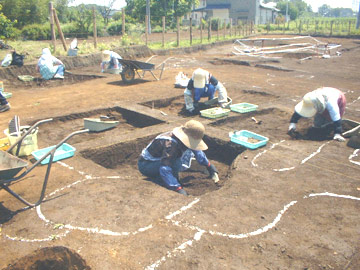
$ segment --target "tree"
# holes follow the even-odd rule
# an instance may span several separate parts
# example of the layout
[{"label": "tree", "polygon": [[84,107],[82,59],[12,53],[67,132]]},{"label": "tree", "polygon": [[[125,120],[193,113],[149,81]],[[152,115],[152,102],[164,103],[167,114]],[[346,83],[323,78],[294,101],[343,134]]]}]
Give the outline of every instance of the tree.
[{"label": "tree", "polygon": [[324,4],[318,8],[318,11],[319,15],[326,17],[329,17],[331,12],[331,7],[329,5],[325,4]]},{"label": "tree", "polygon": [[2,8],[2,6],[0,3],[0,39],[3,39],[10,38],[13,36],[14,32],[13,24],[17,22],[12,22],[1,12]]},{"label": "tree", "polygon": [[[165,16],[168,25],[175,17],[179,17],[183,16],[191,11],[193,5],[197,4],[198,0],[153,0],[150,7],[151,11],[151,22],[155,23],[160,24],[163,16]],[[146,13],[146,0],[126,0],[127,4],[125,8],[126,10],[126,14],[130,16],[140,22],[144,22]]]},{"label": "tree", "polygon": [[109,20],[111,12],[112,12],[114,3],[117,1],[115,0],[109,0],[108,5],[106,6],[97,6],[97,8],[99,12],[103,18],[105,25],[108,25]]}]

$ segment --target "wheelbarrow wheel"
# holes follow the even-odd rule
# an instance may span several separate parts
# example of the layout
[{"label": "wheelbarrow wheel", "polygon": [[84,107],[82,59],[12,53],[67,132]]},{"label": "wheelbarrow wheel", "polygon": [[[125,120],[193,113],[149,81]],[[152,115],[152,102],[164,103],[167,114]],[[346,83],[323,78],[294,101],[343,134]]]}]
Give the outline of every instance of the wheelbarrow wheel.
[{"label": "wheelbarrow wheel", "polygon": [[128,67],[126,67],[122,70],[124,71],[121,73],[122,80],[126,83],[129,83],[133,81],[135,77],[135,72],[132,68]]}]

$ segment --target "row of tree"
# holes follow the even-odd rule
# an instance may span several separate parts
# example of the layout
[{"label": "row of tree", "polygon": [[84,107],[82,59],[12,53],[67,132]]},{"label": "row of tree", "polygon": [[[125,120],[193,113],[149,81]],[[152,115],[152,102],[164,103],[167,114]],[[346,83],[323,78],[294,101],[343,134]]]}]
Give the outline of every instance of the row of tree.
[{"label": "row of tree", "polygon": [[[113,6],[117,0],[110,0],[102,2],[106,5],[92,5],[68,6],[75,0],[0,0],[0,38],[7,38],[11,37],[10,30],[14,28],[12,32],[21,31],[30,25],[38,25],[43,26],[49,22],[49,2],[53,2],[53,5],[56,10],[58,18],[62,24],[72,24],[76,29],[72,32],[86,32],[91,29],[92,17],[92,8],[95,7],[97,16],[102,23],[101,27],[105,30],[109,23],[117,20],[121,21],[122,13],[114,11]],[[166,19],[167,27],[174,27],[176,22],[176,17],[181,17],[190,12],[195,5],[199,4],[199,0],[126,0],[126,23],[139,23],[143,24],[145,20],[146,10],[146,4],[150,3],[152,25],[161,25],[161,20],[164,15]],[[311,6],[302,0],[264,0],[265,3],[270,2],[276,2],[276,6],[284,16],[287,13],[292,21],[302,16],[315,16],[316,14],[312,12]],[[323,5],[319,10],[317,15],[327,17],[332,16],[337,17],[354,15],[351,9],[333,9],[327,5]]]}]

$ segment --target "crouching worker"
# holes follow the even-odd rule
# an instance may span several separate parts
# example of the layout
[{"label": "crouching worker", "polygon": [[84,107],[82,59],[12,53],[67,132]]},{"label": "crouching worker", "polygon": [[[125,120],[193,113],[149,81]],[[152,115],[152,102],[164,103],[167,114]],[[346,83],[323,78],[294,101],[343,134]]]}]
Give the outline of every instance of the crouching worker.
[{"label": "crouching worker", "polygon": [[53,78],[63,79],[64,77],[65,67],[62,61],[52,55],[49,48],[45,48],[42,50],[42,54],[38,61],[37,67],[37,71],[41,74],[42,78],[46,80],[49,80]]},{"label": "crouching worker", "polygon": [[193,72],[192,77],[189,81],[187,87],[184,92],[185,107],[187,111],[193,114],[197,114],[199,109],[198,103],[202,97],[208,97],[208,101],[209,100],[213,99],[216,91],[218,91],[218,102],[220,106],[224,108],[228,105],[228,98],[226,88],[213,76],[208,71],[198,68]]},{"label": "crouching worker", "polygon": [[205,128],[201,123],[195,120],[190,120],[183,126],[177,127],[170,131],[159,135],[152,141],[148,145],[142,152],[138,161],[138,166],[139,170],[143,175],[156,178],[160,176],[166,186],[170,189],[187,196],[187,192],[184,190],[179,182],[179,172],[184,171],[190,167],[191,161],[194,157],[199,164],[206,167],[211,177],[215,182],[219,182],[218,172],[214,165],[210,163],[203,151],[208,148],[202,139],[204,135]]},{"label": "crouching worker", "polygon": [[290,123],[288,130],[288,134],[291,136],[295,133],[296,129],[296,124],[301,117],[309,118],[314,117],[314,124],[313,124],[315,128],[323,128],[331,124],[333,125],[334,129],[334,134],[333,139],[339,141],[345,141],[345,139],[342,135],[342,126],[341,119],[345,112],[346,101],[345,96],[341,91],[335,88],[327,87],[322,87],[305,94],[302,101],[295,106],[295,111],[291,118]]},{"label": "crouching worker", "polygon": [[101,72],[104,73],[112,73],[117,74],[121,73],[122,69],[122,65],[120,64],[118,59],[122,59],[122,57],[118,54],[115,52],[108,50],[103,50],[102,53]]}]

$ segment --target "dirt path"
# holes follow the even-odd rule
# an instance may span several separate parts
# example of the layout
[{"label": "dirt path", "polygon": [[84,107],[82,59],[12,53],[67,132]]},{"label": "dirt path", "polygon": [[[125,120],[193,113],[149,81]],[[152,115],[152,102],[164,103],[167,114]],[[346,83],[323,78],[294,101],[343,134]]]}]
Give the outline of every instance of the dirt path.
[{"label": "dirt path", "polygon": [[[306,92],[322,86],[339,87],[346,95],[347,102],[346,118],[360,121],[359,80],[360,45],[357,40],[343,39],[323,39],[330,43],[340,43],[342,55],[326,59],[314,57],[305,61],[294,58],[282,58],[277,62],[262,61],[231,55],[232,44],[190,54],[152,57],[151,61],[157,65],[166,62],[166,68],[161,80],[157,81],[149,74],[130,85],[123,84],[119,75],[99,74],[98,63],[92,63],[88,66],[70,70],[73,74],[61,81],[21,84],[16,79],[5,81],[5,91],[12,92],[10,112],[0,113],[0,127],[6,130],[9,119],[18,114],[23,125],[29,125],[41,119],[53,118],[53,121],[39,126],[38,139],[40,148],[56,144],[72,132],[83,128],[83,118],[110,115],[120,122],[116,128],[103,132],[76,135],[67,142],[76,148],[75,156],[52,165],[45,203],[34,209],[21,210],[25,206],[0,189],[0,268],[27,269],[24,265],[45,265],[44,257],[51,261],[62,261],[62,269],[292,269],[359,269],[360,193],[360,159],[358,151],[328,137],[313,139],[291,140],[286,133],[294,107]],[[194,164],[189,172],[183,173],[180,177],[190,196],[181,196],[142,176],[137,169],[137,158],[143,147],[156,135],[182,124],[192,118],[183,113],[183,89],[173,87],[177,72],[183,71],[189,74],[198,66],[208,70],[225,85],[234,103],[246,102],[258,105],[258,110],[244,114],[232,112],[226,117],[215,120],[194,116],[206,126],[205,142],[209,145],[208,156],[219,169],[221,181],[217,186],[211,182],[203,168]],[[33,202],[38,198],[47,166],[37,166],[27,177],[10,186],[17,192]],[[270,139],[265,147],[250,150],[230,142],[228,132],[243,129],[250,130]],[[312,122],[303,120],[299,125],[299,131],[305,133]],[[30,155],[26,160],[31,166],[34,161]],[[247,61],[251,65],[238,64],[242,61]],[[258,125],[253,119],[262,120]],[[146,61],[148,56],[137,60]]]}]

